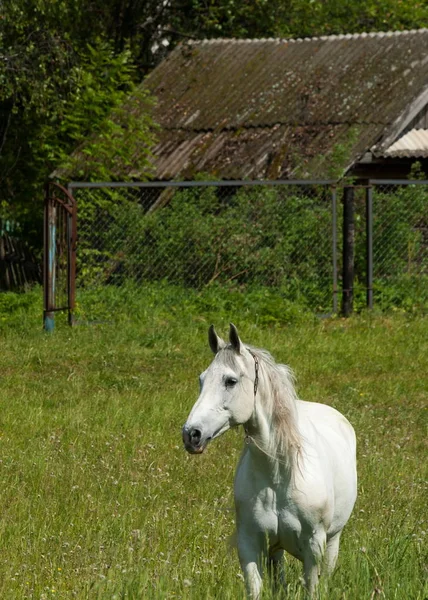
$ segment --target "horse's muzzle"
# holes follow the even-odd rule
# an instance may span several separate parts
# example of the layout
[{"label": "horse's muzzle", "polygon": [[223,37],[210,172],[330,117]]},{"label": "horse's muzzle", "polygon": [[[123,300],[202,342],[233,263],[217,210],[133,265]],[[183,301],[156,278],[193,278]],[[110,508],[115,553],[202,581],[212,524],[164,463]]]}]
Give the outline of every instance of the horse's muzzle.
[{"label": "horse's muzzle", "polygon": [[185,448],[189,453],[194,454],[201,454],[204,450],[208,440],[204,442],[202,440],[202,433],[199,429],[195,428],[187,428],[185,424],[182,430],[182,437]]}]

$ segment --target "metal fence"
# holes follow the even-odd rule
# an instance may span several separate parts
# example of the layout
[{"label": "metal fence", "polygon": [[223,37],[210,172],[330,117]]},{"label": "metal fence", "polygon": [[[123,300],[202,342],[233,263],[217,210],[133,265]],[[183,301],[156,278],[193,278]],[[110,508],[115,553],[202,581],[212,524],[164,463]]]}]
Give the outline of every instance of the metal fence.
[{"label": "metal fence", "polygon": [[[288,301],[294,301],[322,314],[336,313],[348,298],[357,309],[366,305],[393,306],[411,308],[427,305],[428,247],[428,182],[394,182],[385,180],[372,182],[367,186],[339,187],[330,181],[118,183],[113,184],[71,183],[67,188],[77,202],[78,212],[77,273],[76,285],[78,317],[90,320],[96,317],[88,298],[97,293],[110,293],[109,318],[115,316],[114,291],[130,285],[140,288],[160,282],[199,289],[212,285],[274,288]],[[342,196],[348,204],[348,217],[343,220]]]},{"label": "metal fence", "polygon": [[74,199],[63,186],[50,181],[46,186],[45,195],[44,218],[44,255],[43,276],[44,298],[44,313],[43,318],[45,330],[53,330],[55,313],[62,312],[67,314],[69,324],[73,324],[73,313],[75,306],[75,294],[76,276],[75,263],[77,230],[76,211],[77,207]]},{"label": "metal fence", "polygon": [[[371,273],[374,303],[383,308],[401,308],[407,310],[425,310],[428,306],[428,181],[388,180],[379,180],[370,182],[369,192],[370,214],[372,234],[372,245]],[[362,269],[362,252],[356,237],[356,272]],[[361,221],[364,221],[363,212],[360,207]]]}]

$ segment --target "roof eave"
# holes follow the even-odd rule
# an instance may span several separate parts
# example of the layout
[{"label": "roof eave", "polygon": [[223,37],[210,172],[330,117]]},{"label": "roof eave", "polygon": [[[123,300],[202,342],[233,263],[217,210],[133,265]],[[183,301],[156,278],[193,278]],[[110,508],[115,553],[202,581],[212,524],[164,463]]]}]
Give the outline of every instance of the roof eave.
[{"label": "roof eave", "polygon": [[375,156],[382,156],[387,150],[397,139],[404,130],[409,124],[428,103],[428,83],[411,104],[406,107],[404,111],[400,114],[390,127],[386,128],[387,132],[386,136],[382,138],[379,142],[372,146],[371,150]]}]

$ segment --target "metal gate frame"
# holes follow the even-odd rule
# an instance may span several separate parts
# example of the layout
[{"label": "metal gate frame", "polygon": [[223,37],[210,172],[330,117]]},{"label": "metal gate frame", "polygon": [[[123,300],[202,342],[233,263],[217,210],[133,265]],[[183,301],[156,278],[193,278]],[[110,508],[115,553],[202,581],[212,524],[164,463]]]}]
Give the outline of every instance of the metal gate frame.
[{"label": "metal gate frame", "polygon": [[[77,203],[68,190],[56,182],[47,182],[45,191],[44,214],[44,255],[43,259],[44,303],[43,323],[45,331],[53,331],[55,312],[67,311],[69,325],[73,325],[73,311],[75,307],[76,255],[77,225]],[[59,304],[58,281],[65,275],[66,279],[64,283],[66,290],[66,303]],[[66,274],[60,263],[60,259],[65,257]]]},{"label": "metal gate frame", "polygon": [[343,207],[342,244],[342,297],[340,314],[345,317],[349,316],[353,313],[354,290],[355,234],[354,209],[354,195],[355,191],[360,190],[364,191],[366,230],[365,254],[366,274],[366,306],[369,310],[373,308],[373,185],[375,182],[370,181],[368,185],[360,184],[345,184],[341,186],[343,193],[342,201]]},{"label": "metal gate frame", "polygon": [[[54,182],[47,183],[45,201],[44,248],[44,328],[51,331],[54,327],[54,315],[56,311],[68,311],[68,323],[73,325],[73,311],[75,307],[76,273],[77,207],[77,203],[73,196],[74,189],[85,188],[180,188],[213,186],[217,187],[254,186],[324,185],[330,190],[332,213],[332,312],[346,317],[353,313],[355,234],[354,211],[354,191],[362,190],[365,197],[365,223],[366,305],[368,309],[372,309],[374,304],[373,286],[374,282],[373,231],[373,194],[377,185],[428,185],[428,180],[369,180],[365,183],[338,182],[331,180],[317,180],[229,181],[143,182],[70,182],[66,188]],[[57,285],[60,272],[58,257],[62,253],[67,255],[67,302],[61,306],[57,303]],[[339,205],[343,205],[343,222],[340,233],[338,229],[338,218]],[[61,222],[65,224],[62,230],[63,236],[62,247],[59,232]],[[342,267],[339,275],[339,252],[342,256]],[[342,248],[340,253],[338,239],[342,233]]]}]

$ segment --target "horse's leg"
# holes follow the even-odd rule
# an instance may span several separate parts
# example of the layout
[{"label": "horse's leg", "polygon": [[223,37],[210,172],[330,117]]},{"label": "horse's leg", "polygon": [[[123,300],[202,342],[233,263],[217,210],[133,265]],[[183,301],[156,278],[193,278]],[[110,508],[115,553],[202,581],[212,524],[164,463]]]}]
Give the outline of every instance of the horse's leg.
[{"label": "horse's leg", "polygon": [[248,596],[253,600],[260,600],[262,587],[262,563],[265,550],[263,540],[258,536],[248,536],[243,533],[238,531],[238,554],[245,581]]},{"label": "horse's leg", "polygon": [[335,567],[338,555],[341,532],[340,531],[327,541],[323,564],[323,568],[328,576],[333,572]]},{"label": "horse's leg", "polygon": [[285,569],[284,562],[284,550],[278,550],[269,556],[269,561],[268,565],[269,571],[269,575],[275,592],[278,592],[281,588],[286,589]]},{"label": "horse's leg", "polygon": [[310,597],[312,597],[318,584],[320,572],[320,568],[322,563],[326,542],[326,534],[324,530],[313,532],[312,536],[306,541],[303,559],[304,567],[304,577],[306,589]]}]

